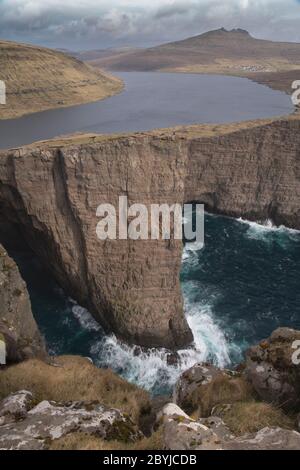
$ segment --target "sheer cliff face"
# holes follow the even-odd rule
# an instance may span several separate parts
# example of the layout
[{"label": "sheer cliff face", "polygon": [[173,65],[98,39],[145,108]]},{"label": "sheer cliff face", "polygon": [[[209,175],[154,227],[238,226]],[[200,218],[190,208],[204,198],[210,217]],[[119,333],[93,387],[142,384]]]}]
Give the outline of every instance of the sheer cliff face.
[{"label": "sheer cliff face", "polygon": [[251,220],[262,221],[270,219],[277,225],[283,224],[295,228],[300,228],[300,119],[291,118],[284,121],[280,120],[266,125],[254,127],[210,138],[194,138],[190,143],[187,173],[185,184],[185,200],[200,200],[205,203],[207,210],[236,217],[243,217]]},{"label": "sheer cliff face", "polygon": [[91,311],[107,331],[112,331],[128,341],[146,346],[164,346],[174,349],[190,343],[192,336],[184,316],[179,280],[181,241],[136,241],[128,240],[100,241],[96,235],[96,226],[100,219],[95,216],[98,204],[111,203],[117,208],[119,196],[127,194],[129,203],[165,203],[172,204],[183,201],[186,151],[177,141],[147,136],[145,137],[112,139],[90,145],[68,146],[61,148],[34,150],[24,149],[5,154],[0,158],[2,217],[21,226],[26,241],[54,274],[58,281],[72,297]]},{"label": "sheer cliff face", "polygon": [[300,196],[300,120],[289,119],[264,125],[248,126],[236,131],[220,127],[218,135],[209,128],[193,127],[192,132],[179,130],[174,133],[155,133],[124,137],[102,138],[74,140],[70,144],[48,143],[4,153],[0,157],[0,185],[1,219],[19,226],[25,239],[69,294],[91,311],[107,331],[113,331],[125,340],[145,346],[162,346],[174,349],[182,347],[193,340],[184,316],[179,280],[182,245],[180,241],[101,241],[96,237],[97,205],[107,202],[117,207],[119,195],[128,195],[128,203],[181,203],[189,201],[205,202],[211,211],[257,219],[271,218],[277,223],[300,228],[299,200]]},{"label": "sheer cliff face", "polygon": [[29,297],[25,283],[22,279],[15,263],[8,255],[4,248],[0,244],[0,339],[4,340],[6,347],[6,362],[9,363],[17,362],[34,357],[46,358],[46,352],[44,342],[40,334],[32,313]]}]

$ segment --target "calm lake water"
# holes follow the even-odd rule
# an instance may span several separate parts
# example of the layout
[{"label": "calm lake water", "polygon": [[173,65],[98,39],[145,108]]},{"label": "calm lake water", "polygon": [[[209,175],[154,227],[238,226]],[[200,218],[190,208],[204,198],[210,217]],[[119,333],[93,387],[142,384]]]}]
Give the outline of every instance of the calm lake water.
[{"label": "calm lake water", "polygon": [[208,75],[144,72],[124,72],[117,75],[124,80],[125,89],[122,93],[108,99],[88,104],[46,111],[11,120],[0,121],[0,149],[10,148],[62,135],[78,132],[107,133],[140,131],[158,128],[199,123],[221,123],[270,117],[287,114],[293,111],[293,106],[289,96],[281,92],[272,90],[265,86],[260,85],[243,78]]}]

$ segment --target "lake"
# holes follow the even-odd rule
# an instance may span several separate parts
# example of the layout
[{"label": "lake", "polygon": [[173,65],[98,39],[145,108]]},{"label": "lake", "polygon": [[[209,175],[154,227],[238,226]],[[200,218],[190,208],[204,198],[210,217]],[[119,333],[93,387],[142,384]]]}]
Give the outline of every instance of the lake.
[{"label": "lake", "polygon": [[227,76],[169,73],[145,72],[124,72],[116,74],[125,82],[125,90],[118,95],[93,103],[45,111],[10,120],[0,120],[0,149],[16,147],[37,141],[77,132],[106,133],[143,131],[158,128],[201,123],[225,123],[238,121],[272,117],[292,113],[293,107],[290,97],[286,94],[255,83],[247,79]]}]

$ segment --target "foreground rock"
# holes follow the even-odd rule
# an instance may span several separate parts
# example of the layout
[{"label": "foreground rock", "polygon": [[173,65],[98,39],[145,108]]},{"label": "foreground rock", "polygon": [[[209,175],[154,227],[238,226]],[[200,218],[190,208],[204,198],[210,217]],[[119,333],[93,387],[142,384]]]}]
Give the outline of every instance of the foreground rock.
[{"label": "foreground rock", "polygon": [[6,424],[12,421],[17,421],[17,420],[26,418],[28,412],[33,406],[34,401],[32,393],[28,391],[24,390],[17,392],[13,393],[6,398],[0,402],[0,425]]},{"label": "foreground rock", "polygon": [[192,419],[180,409],[177,405],[171,403],[165,406],[158,418],[163,427],[163,439],[164,445],[167,450],[284,450],[299,450],[300,446],[300,434],[295,431],[278,428],[266,427],[253,434],[248,434],[238,437],[232,435],[227,427],[220,418],[212,417],[196,421]]},{"label": "foreground rock", "polygon": [[73,432],[80,432],[96,436],[105,440],[118,440],[124,442],[134,442],[143,436],[142,434],[128,416],[126,416],[120,411],[116,409],[111,409],[94,402],[75,402],[63,403],[44,401],[31,409],[23,405],[23,401],[24,391],[7,398],[5,403],[0,404],[0,414],[1,412],[1,406],[4,411],[8,403],[16,402],[18,394],[20,401],[19,406],[22,410],[22,414],[18,414],[10,413],[10,418],[15,418],[12,422],[0,425],[0,449],[7,450],[45,449],[50,446],[51,442]]},{"label": "foreground rock", "polygon": [[221,370],[210,364],[206,363],[198,363],[186,371],[181,375],[175,387],[174,396],[174,402],[183,408],[186,412],[191,413],[197,409],[199,416],[206,417],[210,416],[212,410],[217,404],[231,402],[231,403],[247,399],[251,393],[250,388],[242,376],[236,372],[228,370]]},{"label": "foreground rock", "polygon": [[220,449],[221,441],[215,432],[199,422],[193,420],[176,405],[172,403],[166,405],[158,416],[158,422],[163,425],[164,446],[168,450],[216,450]]},{"label": "foreground rock", "polygon": [[295,431],[278,428],[269,428],[267,427],[254,434],[249,434],[226,441],[223,444],[223,449],[226,450],[300,450],[300,434]]},{"label": "foreground rock", "polygon": [[298,361],[300,354],[297,354],[297,348],[300,349],[300,331],[293,330],[288,328],[279,328],[273,332],[271,336],[267,340],[263,341],[257,346],[250,348],[246,356],[246,366],[245,373],[246,377],[262,400],[278,405],[284,409],[294,411],[300,409],[300,367]]},{"label": "foreground rock", "polygon": [[18,269],[15,263],[8,255],[4,248],[0,244],[0,338],[4,344],[6,356],[6,363],[18,362],[33,357],[46,357],[45,344],[40,334],[32,313],[29,297],[25,283],[21,277]]}]

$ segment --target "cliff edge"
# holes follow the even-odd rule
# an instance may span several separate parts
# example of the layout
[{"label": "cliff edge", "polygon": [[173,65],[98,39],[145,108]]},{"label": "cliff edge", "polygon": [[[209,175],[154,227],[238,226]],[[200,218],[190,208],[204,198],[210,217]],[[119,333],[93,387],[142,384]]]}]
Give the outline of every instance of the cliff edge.
[{"label": "cliff edge", "polygon": [[121,136],[77,136],[71,139],[43,142],[27,147],[0,153],[0,220],[6,220],[6,230],[20,228],[26,242],[51,271],[61,286],[82,305],[86,306],[107,331],[112,331],[129,342],[149,347],[181,348],[192,342],[192,335],[185,319],[179,280],[181,262],[182,244],[180,240],[123,240],[101,241],[96,237],[96,211],[99,204],[108,203],[118,207],[118,196],[127,195],[129,205],[138,202],[148,206],[152,203],[170,204],[194,201],[205,203],[207,210],[231,216],[259,220],[271,219],[277,224],[300,229],[300,120],[296,115],[284,119],[223,126],[199,126]]}]

